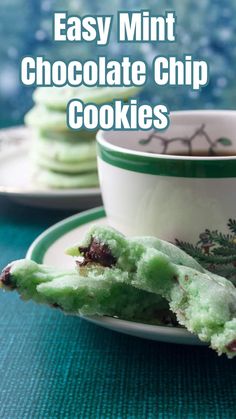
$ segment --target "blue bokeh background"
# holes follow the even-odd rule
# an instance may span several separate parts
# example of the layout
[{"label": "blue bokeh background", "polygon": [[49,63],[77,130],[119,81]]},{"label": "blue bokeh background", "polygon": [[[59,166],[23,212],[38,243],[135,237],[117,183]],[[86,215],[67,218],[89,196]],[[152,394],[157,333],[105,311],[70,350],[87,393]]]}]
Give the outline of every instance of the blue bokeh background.
[{"label": "blue bokeh background", "polygon": [[[202,0],[198,2],[194,0],[96,0],[0,0],[0,125],[4,126],[20,124],[26,111],[32,106],[32,89],[20,85],[19,78],[20,58],[25,55],[35,55],[44,54],[47,58],[55,59],[84,58],[106,53],[111,57],[127,54],[145,59],[150,65],[154,56],[160,54],[174,54],[180,57],[185,53],[193,54],[195,58],[201,58],[209,61],[210,69],[210,83],[200,92],[193,92],[190,88],[176,87],[158,89],[150,80],[143,94],[147,100],[158,103],[165,102],[171,110],[177,109],[216,108],[235,108],[236,102],[236,85],[235,81],[236,55],[236,0]],[[175,10],[178,18],[177,33],[177,42],[173,44],[117,44],[115,37],[115,27],[109,47],[97,47],[93,45],[77,44],[53,43],[51,34],[52,28],[52,12],[65,9],[70,13],[83,15],[91,13],[114,14],[120,9],[128,9],[132,10],[149,9],[154,13],[158,14],[168,10]]]}]

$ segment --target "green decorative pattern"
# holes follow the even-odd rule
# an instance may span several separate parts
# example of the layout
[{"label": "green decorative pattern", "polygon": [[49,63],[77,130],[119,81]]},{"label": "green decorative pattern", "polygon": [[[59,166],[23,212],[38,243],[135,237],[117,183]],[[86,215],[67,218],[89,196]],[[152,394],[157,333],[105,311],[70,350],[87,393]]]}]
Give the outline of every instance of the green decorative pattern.
[{"label": "green decorative pattern", "polygon": [[236,220],[230,219],[227,225],[229,229],[229,234],[223,234],[217,230],[211,231],[207,229],[199,235],[199,241],[195,245],[176,239],[176,244],[182,249],[195,258],[207,269],[212,272],[226,277],[236,284]]},{"label": "green decorative pattern", "polygon": [[98,143],[97,147],[98,151],[98,155],[102,160],[111,165],[116,167],[135,172],[163,176],[168,176],[190,178],[232,178],[236,177],[236,158],[232,158],[222,159],[218,158],[206,159],[199,159],[201,158],[190,160],[178,158],[157,157],[150,154],[150,156],[144,155],[135,155],[128,152],[128,150],[120,149],[123,151],[113,150]]}]

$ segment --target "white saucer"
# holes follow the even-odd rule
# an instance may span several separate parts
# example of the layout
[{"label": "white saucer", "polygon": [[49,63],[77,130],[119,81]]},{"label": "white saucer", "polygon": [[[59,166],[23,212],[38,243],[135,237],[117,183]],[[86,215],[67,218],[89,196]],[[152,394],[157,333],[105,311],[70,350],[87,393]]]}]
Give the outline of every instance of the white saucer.
[{"label": "white saucer", "polygon": [[[43,263],[60,268],[67,268],[71,269],[73,262],[72,258],[64,253],[65,249],[77,242],[79,242],[89,228],[93,224],[107,224],[104,208],[99,207],[68,218],[56,224],[47,230],[34,241],[27,253],[27,257],[39,263]],[[183,328],[160,326],[151,325],[127,321],[109,317],[99,317],[83,317],[88,321],[112,330],[147,339],[173,343],[193,345],[198,345],[202,344],[198,338]]]},{"label": "white saucer", "polygon": [[31,138],[31,131],[25,127],[17,127],[8,129],[0,130],[0,195],[5,195],[18,202],[32,206],[36,206],[49,208],[66,209],[81,209],[90,208],[102,204],[100,188],[74,189],[62,190],[50,189],[33,183],[31,176],[30,159],[28,155]]}]

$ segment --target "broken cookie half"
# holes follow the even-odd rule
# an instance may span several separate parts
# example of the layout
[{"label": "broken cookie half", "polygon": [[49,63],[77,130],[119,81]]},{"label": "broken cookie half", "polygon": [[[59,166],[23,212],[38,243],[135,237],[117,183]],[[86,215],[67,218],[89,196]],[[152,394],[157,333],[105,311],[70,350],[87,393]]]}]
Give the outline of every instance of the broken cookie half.
[{"label": "broken cookie half", "polygon": [[[169,310],[167,302],[158,295],[149,293],[142,290],[136,289],[127,283],[126,273],[108,270],[103,270],[99,275],[98,270],[91,272],[89,278],[81,275],[76,270],[68,271],[63,271],[38,264],[30,260],[25,259],[14,262],[4,269],[0,277],[0,283],[2,287],[7,290],[16,290],[25,301],[31,299],[39,303],[47,304],[55,308],[59,308],[66,313],[76,315],[104,315],[114,317],[118,317],[123,319],[161,325],[177,325],[176,318]],[[116,281],[119,274],[120,281]]]}]

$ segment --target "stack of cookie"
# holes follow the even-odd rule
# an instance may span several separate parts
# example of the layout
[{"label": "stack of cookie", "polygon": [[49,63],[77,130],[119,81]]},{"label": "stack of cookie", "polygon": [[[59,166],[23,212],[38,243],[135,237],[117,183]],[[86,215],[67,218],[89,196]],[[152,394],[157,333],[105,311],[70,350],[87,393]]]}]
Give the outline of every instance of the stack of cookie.
[{"label": "stack of cookie", "polygon": [[29,111],[25,118],[25,124],[33,130],[32,154],[35,168],[33,175],[36,182],[44,185],[50,188],[81,188],[94,187],[98,186],[98,177],[97,173],[95,131],[91,132],[86,130],[72,131],[67,127],[66,118],[66,108],[69,101],[74,98],[80,99],[86,103],[91,102],[99,104],[108,102],[114,99],[126,99],[135,93],[135,89],[113,88],[85,88],[87,87],[75,88],[67,86],[60,88],[51,87],[47,88],[39,88],[35,90],[34,95],[35,107]]}]

